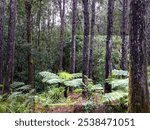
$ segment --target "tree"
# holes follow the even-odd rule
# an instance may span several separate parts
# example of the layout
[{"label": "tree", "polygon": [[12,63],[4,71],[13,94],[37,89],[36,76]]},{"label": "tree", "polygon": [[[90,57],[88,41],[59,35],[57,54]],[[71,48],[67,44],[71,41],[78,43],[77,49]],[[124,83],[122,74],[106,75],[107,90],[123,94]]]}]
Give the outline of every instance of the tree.
[{"label": "tree", "polygon": [[76,61],[76,34],[77,20],[76,21],[77,13],[77,1],[75,0],[73,0],[73,3],[72,8],[73,6],[72,10],[73,14],[72,19],[72,39],[71,43],[70,56],[70,71],[71,73],[75,73]]},{"label": "tree", "polygon": [[134,113],[145,112],[149,112],[149,97],[147,79],[147,70],[146,51],[146,42],[145,38],[146,30],[146,16],[147,7],[149,0],[131,0],[130,8],[130,26],[131,24],[130,31],[130,61],[129,80],[129,100],[128,111]]},{"label": "tree", "polygon": [[8,92],[9,94],[10,90],[10,85],[13,81],[14,69],[14,60],[15,44],[16,28],[16,0],[10,0],[10,14],[9,18],[8,33],[8,44],[7,57],[6,70],[5,85],[4,92]]},{"label": "tree", "polygon": [[[73,3],[72,8],[73,6],[72,10],[73,14],[72,19],[72,39],[71,43],[70,56],[70,71],[71,73],[75,73],[76,63],[76,34],[77,20],[76,21],[77,13],[77,1],[75,0],[73,0]],[[70,92],[73,92],[73,88],[70,88]]]},{"label": "tree", "polygon": [[40,42],[41,34],[41,12],[42,4],[42,0],[39,0],[39,8],[37,16],[38,28],[38,39],[37,40],[38,46],[40,46]]},{"label": "tree", "polygon": [[90,37],[91,35],[90,40],[90,48],[89,63],[89,77],[92,78],[93,72],[93,56],[94,42],[94,38],[95,24],[95,6],[96,0],[92,0],[92,4],[91,8],[92,12],[91,21],[91,26],[90,35],[91,33]]},{"label": "tree", "polygon": [[[82,71],[83,77],[83,81],[85,84],[86,85],[88,84],[86,76],[90,75],[89,74],[89,1],[87,0],[82,0],[84,8],[83,10],[84,18],[84,37],[83,52]],[[83,97],[87,97],[87,93],[85,89],[83,91]]]},{"label": "tree", "polygon": [[1,0],[0,3],[0,84],[4,83],[3,82],[3,49],[4,35],[4,23],[5,9],[5,0]]},{"label": "tree", "polygon": [[[113,18],[114,4],[114,0],[109,0],[108,3],[108,8],[107,23],[108,21],[107,26],[107,32],[106,47],[106,52],[105,67],[105,79],[107,79],[111,77],[112,73],[112,42],[113,26]],[[106,82],[105,85],[105,93],[107,93],[111,92],[111,86],[110,84]]]},{"label": "tree", "polygon": [[89,4],[89,1],[87,0],[83,0],[83,4],[84,8],[83,12],[84,14],[84,37],[83,52],[83,64],[82,68],[83,74],[84,75],[88,76],[89,74],[89,65],[88,67],[89,63],[88,61],[89,59],[89,55],[88,57],[89,51],[89,6],[88,8]]},{"label": "tree", "polygon": [[150,4],[149,2],[147,13],[147,17],[146,20],[147,18],[146,29],[146,37],[147,51],[147,61],[149,66],[150,64]]},{"label": "tree", "polygon": [[123,6],[122,4],[123,8],[123,22],[122,27],[123,25],[122,30],[122,54],[121,65],[121,69],[124,70],[128,70],[128,2],[130,1],[126,0],[123,0]]},{"label": "tree", "polygon": [[[32,29],[31,16],[31,12],[32,6],[30,1],[28,0],[26,0],[25,3],[26,17],[26,31],[27,39],[27,43],[31,45],[32,43]],[[31,51],[31,47],[28,52],[28,57],[27,55],[28,63],[28,83],[32,86],[34,86],[34,75],[33,70],[34,72],[33,67],[33,61]]]},{"label": "tree", "polygon": [[60,12],[61,25],[60,30],[60,45],[59,43],[60,47],[59,60],[60,58],[59,62],[60,60],[59,65],[59,70],[63,70],[63,63],[64,49],[64,39],[65,25],[65,6],[66,0],[58,0],[58,1]]}]

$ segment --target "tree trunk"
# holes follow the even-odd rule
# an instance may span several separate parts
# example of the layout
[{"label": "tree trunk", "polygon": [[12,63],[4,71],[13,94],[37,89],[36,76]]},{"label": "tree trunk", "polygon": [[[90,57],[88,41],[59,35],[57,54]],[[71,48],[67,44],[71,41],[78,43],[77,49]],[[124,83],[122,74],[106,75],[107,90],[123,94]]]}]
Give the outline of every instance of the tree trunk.
[{"label": "tree trunk", "polygon": [[[0,84],[3,84],[3,49],[4,35],[4,23],[5,9],[5,0],[1,0],[0,3]],[[1,87],[0,90],[1,92]]]},{"label": "tree trunk", "polygon": [[121,68],[123,70],[128,70],[128,0],[123,0],[123,20],[122,35],[122,53]]},{"label": "tree trunk", "polygon": [[39,47],[39,51],[40,50],[40,46],[41,34],[41,8],[42,4],[41,6],[42,2],[41,4],[42,0],[40,0],[39,7],[38,16],[38,20],[37,18],[38,22],[38,39],[37,43]]},{"label": "tree trunk", "polygon": [[91,8],[92,12],[91,21],[91,28],[90,32],[91,30],[90,34],[91,32],[90,43],[90,54],[89,57],[90,55],[89,60],[89,76],[92,80],[93,72],[93,57],[94,43],[94,38],[95,24],[95,6],[96,0],[92,0],[92,4]]},{"label": "tree trunk", "polygon": [[60,47],[60,51],[59,56],[60,59],[59,62],[60,60],[59,65],[59,70],[63,70],[63,63],[64,49],[64,44],[65,40],[64,42],[64,36],[65,22],[65,4],[66,0],[58,0],[59,4],[60,12],[61,25],[60,30],[60,45],[59,43]]},{"label": "tree trunk", "polygon": [[146,42],[145,38],[146,24],[146,19],[145,19],[148,2],[148,0],[131,0],[130,8],[131,6],[130,13],[130,26],[131,24],[130,31],[130,61],[129,80],[129,100],[128,111],[134,113],[149,112],[149,97],[147,79],[147,70],[146,51]]},{"label": "tree trunk", "polygon": [[[27,39],[27,43],[31,45],[32,45],[32,29],[31,16],[31,12],[32,6],[29,0],[26,0],[25,2],[26,16],[26,27]],[[28,57],[27,55],[28,61],[28,82],[33,88],[34,84],[34,75],[33,71],[34,73],[33,65],[33,61],[31,51],[31,47],[30,50],[28,52]]]},{"label": "tree trunk", "polygon": [[6,70],[5,85],[4,92],[5,92],[9,93],[10,91],[10,85],[13,81],[14,69],[14,60],[15,44],[16,28],[16,0],[10,0],[10,15],[9,19],[8,32],[8,44],[7,57]]},{"label": "tree trunk", "polygon": [[[83,52],[83,61],[82,66],[83,82],[86,84],[84,85],[88,85],[87,78],[85,77],[89,75],[89,25],[90,27],[89,22],[89,0],[81,0],[83,1],[84,11],[83,9],[84,17],[84,37]],[[83,92],[83,97],[86,97],[87,93],[86,95],[86,92]],[[84,91],[86,90],[84,89],[83,89]]]},{"label": "tree trunk", "polygon": [[150,4],[149,2],[147,13],[147,17],[146,20],[147,18],[146,29],[146,37],[147,51],[147,61],[149,66],[150,64]]},{"label": "tree trunk", "polygon": [[[109,79],[107,78],[111,77],[112,73],[112,43],[113,27],[113,18],[114,4],[114,0],[109,0],[108,3],[108,12],[107,21],[108,19],[107,28],[107,32],[106,47],[106,52],[105,67],[105,79]],[[107,93],[111,92],[111,86],[110,84],[106,82],[105,85],[105,93]]]},{"label": "tree trunk", "polygon": [[[73,14],[72,19],[72,38],[70,52],[70,73],[75,73],[76,63],[76,34],[77,20],[76,21],[77,13],[77,0],[73,0],[73,6],[72,4],[73,9],[72,10]],[[69,89],[71,93],[73,92],[73,88],[72,87]]]}]

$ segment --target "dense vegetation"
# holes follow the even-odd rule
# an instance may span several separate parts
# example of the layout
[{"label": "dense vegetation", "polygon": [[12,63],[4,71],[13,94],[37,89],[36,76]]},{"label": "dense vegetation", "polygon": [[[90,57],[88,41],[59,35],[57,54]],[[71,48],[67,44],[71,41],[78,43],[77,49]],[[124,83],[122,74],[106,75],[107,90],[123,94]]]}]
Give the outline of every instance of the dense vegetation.
[{"label": "dense vegetation", "polygon": [[[0,112],[20,113],[23,112],[101,112],[149,112],[149,101],[150,69],[147,65],[150,65],[149,42],[149,34],[150,26],[149,21],[150,13],[147,13],[150,6],[149,0],[61,0],[1,0],[0,3]],[[139,15],[142,17],[137,17]],[[146,52],[146,47],[148,48]]]}]

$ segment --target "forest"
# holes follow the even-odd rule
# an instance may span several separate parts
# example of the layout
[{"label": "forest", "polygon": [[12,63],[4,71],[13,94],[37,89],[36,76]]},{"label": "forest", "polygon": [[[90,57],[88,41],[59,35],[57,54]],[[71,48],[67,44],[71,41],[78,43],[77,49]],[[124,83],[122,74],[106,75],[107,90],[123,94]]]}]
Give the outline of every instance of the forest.
[{"label": "forest", "polygon": [[149,113],[150,111],[150,62],[150,0],[0,0],[0,113]]}]

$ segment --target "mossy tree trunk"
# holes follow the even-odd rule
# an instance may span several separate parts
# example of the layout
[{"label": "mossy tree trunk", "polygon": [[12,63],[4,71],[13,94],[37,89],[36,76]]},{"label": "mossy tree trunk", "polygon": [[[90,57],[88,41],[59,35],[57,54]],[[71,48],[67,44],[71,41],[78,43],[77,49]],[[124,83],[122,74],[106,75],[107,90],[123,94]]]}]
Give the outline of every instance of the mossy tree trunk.
[{"label": "mossy tree trunk", "polygon": [[149,112],[149,97],[147,79],[147,70],[146,51],[146,30],[146,20],[145,18],[147,9],[148,1],[150,0],[131,0],[130,8],[130,25],[131,23],[130,30],[130,60],[129,79],[129,100],[128,111],[134,113]]}]

